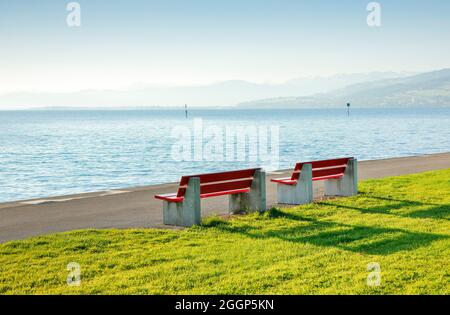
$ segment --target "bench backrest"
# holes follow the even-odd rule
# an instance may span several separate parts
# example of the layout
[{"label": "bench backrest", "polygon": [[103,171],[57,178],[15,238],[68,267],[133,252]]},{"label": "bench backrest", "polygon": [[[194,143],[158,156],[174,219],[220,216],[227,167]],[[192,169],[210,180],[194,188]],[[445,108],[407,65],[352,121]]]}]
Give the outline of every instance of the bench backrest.
[{"label": "bench backrest", "polygon": [[304,164],[312,164],[312,179],[320,177],[338,175],[344,175],[345,170],[347,166],[348,161],[353,158],[348,158],[341,158],[337,159],[316,161],[308,162],[297,163],[295,167],[294,171],[291,177],[291,180],[298,180],[301,172],[301,170]]},{"label": "bench backrest", "polygon": [[230,190],[251,188],[252,183],[254,174],[258,170],[262,170],[259,168],[254,168],[256,169],[251,169],[232,171],[216,173],[182,176],[178,190],[177,197],[183,197],[186,191],[187,186],[190,178],[194,177],[198,177],[200,180],[200,194],[212,194],[217,192],[221,192]]}]

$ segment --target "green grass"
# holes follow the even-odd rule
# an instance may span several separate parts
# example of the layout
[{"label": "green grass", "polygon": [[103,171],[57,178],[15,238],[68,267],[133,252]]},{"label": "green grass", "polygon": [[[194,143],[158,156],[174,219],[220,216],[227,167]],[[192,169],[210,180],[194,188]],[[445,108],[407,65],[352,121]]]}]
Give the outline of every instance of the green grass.
[{"label": "green grass", "polygon": [[[288,209],[272,209],[264,214],[253,214],[230,219],[208,218],[202,226],[177,231],[149,229],[131,230],[84,230],[38,237],[23,241],[15,241],[0,245],[0,294],[238,294],[450,294],[450,170],[367,181],[360,184],[360,195],[352,198],[341,198]],[[67,286],[66,281],[68,273],[66,267],[71,261],[81,264],[81,283],[79,287]],[[367,267],[372,261],[381,265],[381,286],[373,287],[367,286]]]}]

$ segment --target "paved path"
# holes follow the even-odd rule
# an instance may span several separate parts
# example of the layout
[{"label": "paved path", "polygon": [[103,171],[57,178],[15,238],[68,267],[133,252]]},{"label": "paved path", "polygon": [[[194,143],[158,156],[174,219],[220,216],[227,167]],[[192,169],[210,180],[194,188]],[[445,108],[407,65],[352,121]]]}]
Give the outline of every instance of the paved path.
[{"label": "paved path", "polygon": [[[152,197],[157,194],[175,192],[177,184],[165,184],[104,192],[100,192],[34,200],[0,204],[0,242],[31,237],[37,235],[78,229],[95,228],[162,227],[162,202]],[[381,160],[359,162],[359,176],[360,180],[423,172],[424,171],[450,168],[450,153]],[[214,213],[221,214],[226,213],[228,198],[224,197],[210,198],[202,201],[202,215],[208,215]],[[267,201],[269,206],[276,204],[276,186],[268,182],[267,187]],[[319,197],[323,189],[323,183],[314,183],[315,195]],[[276,174],[268,174],[267,178],[289,176],[287,171],[281,171]]]}]

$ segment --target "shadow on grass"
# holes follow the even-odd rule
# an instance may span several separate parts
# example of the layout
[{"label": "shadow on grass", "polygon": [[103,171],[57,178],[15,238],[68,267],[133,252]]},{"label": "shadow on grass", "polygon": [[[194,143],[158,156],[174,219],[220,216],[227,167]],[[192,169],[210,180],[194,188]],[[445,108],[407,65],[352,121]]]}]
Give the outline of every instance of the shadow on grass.
[{"label": "shadow on grass", "polygon": [[[339,203],[339,201],[327,202],[318,202],[319,205],[332,206],[345,209],[356,210],[362,213],[373,213],[393,215],[402,217],[417,218],[429,218],[449,220],[450,212],[450,204],[441,204],[427,203],[415,201],[390,198],[360,193],[360,195],[368,198],[386,202],[387,204],[377,206],[361,207],[350,206],[345,204]],[[400,213],[394,211],[404,209],[407,208],[411,210],[407,213]],[[415,210],[413,208],[421,208]],[[427,207],[426,210],[422,208]]]},{"label": "shadow on grass", "polygon": [[297,214],[289,213],[273,208],[265,215],[273,219],[279,218],[297,221],[300,224],[284,228],[280,228],[268,231],[247,224],[241,225],[235,225],[231,222],[222,220],[218,220],[204,224],[205,227],[213,227],[225,232],[241,234],[256,239],[265,239],[276,238],[295,243],[307,243],[323,247],[330,247],[364,254],[377,255],[388,255],[400,251],[411,250],[428,245],[434,241],[449,238],[446,236],[428,233],[423,233],[411,232],[399,229],[359,226],[347,225],[329,221],[319,221],[311,218],[307,218]]},{"label": "shadow on grass", "polygon": [[439,205],[432,207],[428,209],[420,210],[412,212],[407,215],[408,216],[412,218],[432,218],[439,219],[450,220],[450,204],[445,204],[443,205]]}]

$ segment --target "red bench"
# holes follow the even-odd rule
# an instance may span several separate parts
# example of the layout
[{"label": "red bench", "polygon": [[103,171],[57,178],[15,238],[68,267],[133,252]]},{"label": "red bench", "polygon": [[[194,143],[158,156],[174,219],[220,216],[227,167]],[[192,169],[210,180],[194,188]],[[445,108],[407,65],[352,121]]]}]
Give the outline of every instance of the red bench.
[{"label": "red bench", "polygon": [[266,207],[265,184],[265,172],[259,168],[253,169],[241,170],[217,173],[182,176],[177,192],[168,194],[158,195],[154,197],[163,201],[163,214],[164,224],[184,226],[190,226],[201,223],[201,208],[200,199],[228,195],[229,195],[229,210],[233,212],[245,210],[246,211],[264,211]]},{"label": "red bench", "polygon": [[272,179],[271,181],[277,183],[277,187],[278,203],[283,204],[301,204],[313,202],[313,195],[312,182],[315,181],[325,180],[325,195],[336,196],[352,196],[357,194],[357,159],[351,158],[343,158],[328,160],[317,161],[297,163],[291,177],[287,178]]}]

